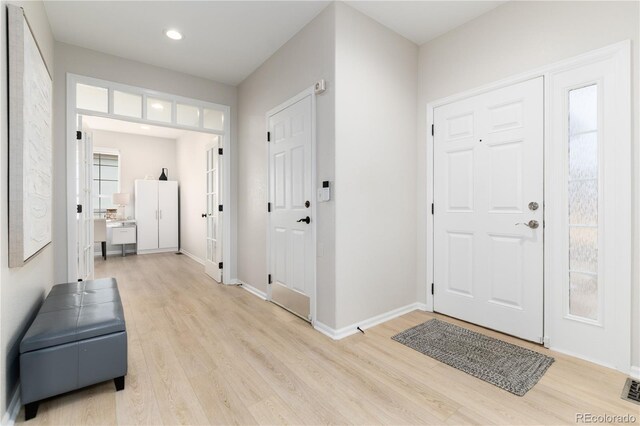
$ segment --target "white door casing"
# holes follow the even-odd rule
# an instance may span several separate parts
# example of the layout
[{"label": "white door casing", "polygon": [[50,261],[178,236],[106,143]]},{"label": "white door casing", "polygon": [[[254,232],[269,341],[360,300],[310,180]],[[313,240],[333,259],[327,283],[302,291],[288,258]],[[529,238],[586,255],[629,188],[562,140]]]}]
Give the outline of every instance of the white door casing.
[{"label": "white door casing", "polygon": [[[532,341],[543,342],[543,187],[543,135],[543,78],[540,77],[438,107],[434,111],[434,208],[434,310],[452,316]],[[530,221],[537,221],[537,228],[529,228]]]},{"label": "white door casing", "polygon": [[268,246],[269,269],[271,281],[268,291],[268,299],[307,320],[312,320],[315,300],[315,201],[314,193],[315,181],[314,124],[313,120],[314,108],[314,92],[306,91],[267,115],[270,138],[268,145],[269,183],[269,198],[270,206],[268,232]]},{"label": "white door casing", "polygon": [[214,137],[215,142],[206,147],[205,173],[206,185],[206,214],[205,259],[205,272],[215,280],[220,283],[222,282],[222,269],[218,266],[222,260],[222,236],[220,232],[223,212],[219,212],[218,206],[221,204],[221,175],[220,171],[222,162],[219,159],[219,137]]}]

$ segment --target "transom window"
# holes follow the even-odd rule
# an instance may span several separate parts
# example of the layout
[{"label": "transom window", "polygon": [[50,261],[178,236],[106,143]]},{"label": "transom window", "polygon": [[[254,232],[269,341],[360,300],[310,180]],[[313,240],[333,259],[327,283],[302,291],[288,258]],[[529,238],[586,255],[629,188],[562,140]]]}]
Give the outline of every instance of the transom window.
[{"label": "transom window", "polygon": [[136,88],[120,85],[114,86],[118,88],[102,87],[99,82],[94,85],[84,82],[75,84],[76,94],[76,104],[78,109],[90,112],[94,115],[115,115],[131,121],[167,124],[176,127],[191,129],[197,129],[210,133],[222,134],[225,129],[225,115],[228,108],[222,106],[218,110],[212,104],[195,100],[160,94],[156,95],[142,91],[136,92]]}]

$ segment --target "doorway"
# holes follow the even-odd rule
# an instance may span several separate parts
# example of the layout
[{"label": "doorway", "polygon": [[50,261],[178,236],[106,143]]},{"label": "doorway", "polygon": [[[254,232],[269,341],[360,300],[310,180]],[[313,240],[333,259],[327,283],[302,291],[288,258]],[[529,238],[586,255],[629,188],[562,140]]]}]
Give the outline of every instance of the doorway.
[{"label": "doorway", "polygon": [[[426,244],[430,249],[426,260],[428,285],[426,310],[440,311],[478,324],[544,344],[548,348],[632,374],[631,345],[636,343],[631,316],[632,227],[631,204],[633,193],[631,173],[631,43],[627,40],[472,90],[430,103],[427,107],[427,123],[433,126],[427,136],[427,164],[434,166],[427,171],[427,204],[433,207],[426,221]],[[493,140],[473,136],[477,143],[471,150],[471,128],[483,125],[473,118],[474,111],[495,93],[531,84],[541,80],[543,130],[540,146],[543,151],[544,203],[529,198],[523,183],[533,175],[526,168],[531,164],[540,164],[539,153],[497,168],[486,162],[478,180],[473,167],[487,155],[475,148]],[[524,297],[531,288],[505,287],[504,283],[528,282],[532,265],[540,265],[539,255],[531,250],[535,239],[542,240],[543,275],[535,280],[534,288],[543,290],[543,334],[521,332],[527,328],[514,313],[515,326],[495,313],[497,307],[517,309],[518,296],[523,306],[530,301]],[[487,226],[490,216],[496,216],[499,211],[477,215],[474,210],[504,201],[504,191],[494,191],[492,180],[507,189],[523,188],[519,210],[527,215],[515,221],[509,215],[517,213],[504,211],[501,217],[510,219],[503,225],[520,227],[518,232],[493,231]],[[506,113],[510,102],[494,104],[482,122],[490,124],[501,116],[507,127],[521,120],[523,130],[537,116],[525,111]],[[494,296],[505,288],[514,290],[505,303]],[[526,145],[524,138],[514,136],[505,146]],[[507,175],[516,169],[522,167],[522,182]],[[485,204],[476,204],[475,192],[485,193]],[[477,229],[485,230],[484,242],[476,243]],[[533,99],[523,90],[520,103]],[[478,287],[484,290],[482,301],[475,296]],[[497,253],[502,261],[494,261]]]},{"label": "doorway", "polygon": [[[78,182],[88,182],[79,193],[85,195],[81,217],[89,219],[78,222],[93,231],[94,237],[84,240],[86,233],[79,227],[79,234],[85,242],[81,245],[90,247],[95,255],[81,257],[87,266],[78,267],[79,273],[92,271],[95,262],[116,263],[115,257],[161,253],[181,253],[206,266],[208,237],[212,223],[202,215],[210,201],[206,180],[214,178],[210,170],[212,158],[219,164],[217,147],[215,157],[206,157],[207,147],[213,144],[219,146],[219,136],[158,126],[143,125],[102,117],[82,116],[80,121],[81,129],[79,143],[85,148],[87,161],[79,162],[85,178]],[[223,242],[218,235],[216,265],[221,261]],[[205,271],[217,282],[221,282],[221,269],[213,273],[206,267]],[[215,209],[217,213],[220,189],[216,192]],[[92,279],[91,273],[85,273],[81,279]],[[216,225],[222,223],[222,218],[218,216]],[[168,180],[160,180],[160,173]],[[215,169],[215,181],[219,180]]]},{"label": "doorway", "polygon": [[[226,174],[218,179],[221,185],[217,194],[219,212],[216,231],[220,258],[215,265],[235,265],[231,248],[231,220],[223,220],[222,206],[227,203],[225,214],[231,209],[230,196],[230,170],[229,107],[197,100],[73,74],[67,74],[67,163],[77,166],[67,168],[67,260],[68,281],[91,278],[93,256],[88,254],[87,247],[93,247],[93,238],[85,216],[93,214],[93,187],[80,182],[90,182],[94,166],[85,158],[91,151],[88,146],[92,133],[83,131],[80,117],[102,120],[113,120],[135,129],[137,133],[157,129],[196,133],[209,139],[207,143],[217,143],[219,148],[226,152],[219,154],[220,172]],[[184,219],[201,221],[204,226],[205,219],[201,218],[207,202],[206,179],[207,167],[203,148],[196,155],[202,160],[199,168],[191,168],[197,175],[202,188],[188,198],[198,198],[197,212]],[[197,236],[202,253],[198,260],[204,265],[209,232],[204,230]],[[235,273],[231,268],[223,268],[221,274],[214,274],[217,281],[232,284]],[[164,209],[157,208],[158,218],[169,219]],[[160,171],[155,169],[149,178],[157,180]],[[172,239],[174,249],[178,248],[177,239]],[[148,177],[140,174],[141,180]],[[199,160],[194,158],[193,165]],[[177,212],[174,218],[177,224]],[[129,241],[129,235],[123,241]]]},{"label": "doorway", "polygon": [[268,299],[311,323],[315,315],[316,232],[315,181],[315,97],[312,87],[267,113],[267,121],[269,202],[267,208],[269,217],[268,222]]}]

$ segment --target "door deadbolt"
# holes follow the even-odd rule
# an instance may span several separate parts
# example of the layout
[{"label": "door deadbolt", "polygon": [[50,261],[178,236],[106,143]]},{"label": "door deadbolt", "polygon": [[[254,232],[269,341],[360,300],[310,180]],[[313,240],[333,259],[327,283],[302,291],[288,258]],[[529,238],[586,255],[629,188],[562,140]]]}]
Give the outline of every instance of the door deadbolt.
[{"label": "door deadbolt", "polygon": [[534,211],[538,209],[539,208],[539,204],[536,202],[530,202],[528,205],[529,210]]},{"label": "door deadbolt", "polygon": [[305,201],[305,207],[308,208],[310,207],[310,203],[307,199],[307,201]]}]

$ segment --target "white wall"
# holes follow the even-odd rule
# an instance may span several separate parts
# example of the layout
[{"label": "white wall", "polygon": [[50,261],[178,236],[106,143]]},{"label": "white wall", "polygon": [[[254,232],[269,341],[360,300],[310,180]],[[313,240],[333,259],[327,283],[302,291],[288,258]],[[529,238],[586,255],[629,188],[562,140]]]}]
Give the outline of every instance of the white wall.
[{"label": "white wall", "polygon": [[416,299],[416,235],[416,168],[415,159],[418,46],[345,4],[337,3],[336,8],[336,182],[334,189],[336,208],[336,328],[344,327],[413,303]]},{"label": "white wall", "polygon": [[[638,66],[640,35],[638,2],[509,2],[472,21],[420,47],[420,68],[417,152],[418,178],[417,196],[418,202],[417,213],[419,218],[427,218],[426,188],[433,183],[428,181],[425,157],[426,125],[426,104],[432,101],[520,73],[626,39],[632,39],[633,140],[634,172],[634,237],[634,269],[632,297],[632,365],[640,366],[640,236],[640,199],[637,195],[640,183],[639,91]],[[427,289],[426,264],[427,255],[424,220],[418,220],[418,300],[425,302]]]},{"label": "white wall", "polygon": [[204,263],[205,255],[206,218],[201,218],[201,214],[206,212],[206,200],[205,196],[206,186],[205,170],[206,166],[206,146],[213,143],[218,136],[209,134],[191,132],[187,132],[176,141],[176,155],[178,178],[180,185],[180,248]]},{"label": "white wall", "polygon": [[[266,241],[267,229],[267,200],[268,194],[267,173],[266,112],[311,86],[319,79],[326,79],[327,91],[317,97],[317,182],[325,180],[334,181],[334,96],[334,5],[331,4],[238,86],[239,119],[238,150],[238,278],[263,292],[267,291]],[[317,205],[317,243],[318,247],[317,270],[317,319],[330,326],[335,326],[335,298],[334,201]]]},{"label": "white wall", "polygon": [[[232,158],[237,158],[234,151],[236,146],[236,88],[209,80],[125,59],[62,43],[55,42],[54,116],[54,198],[55,224],[54,228],[55,256],[55,281],[65,281],[67,273],[67,231],[66,212],[67,208],[66,179],[66,73],[72,73],[116,82],[231,106],[231,147]],[[236,211],[235,187],[231,187],[231,201],[232,211]],[[232,217],[232,233],[236,232],[235,217]],[[232,167],[232,174],[238,170],[235,163]],[[229,267],[235,277],[235,265]],[[235,247],[230,248],[235,251]]]},{"label": "white wall", "polygon": [[[1,81],[0,92],[2,96],[0,103],[0,173],[2,184],[0,190],[0,235],[2,235],[0,247],[0,318],[1,329],[0,358],[0,418],[4,415],[18,383],[18,360],[20,340],[32,320],[44,297],[53,283],[53,264],[55,244],[47,246],[41,253],[20,268],[8,268],[8,239],[5,234],[8,227],[8,188],[6,178],[8,174],[8,130],[7,91],[7,44],[5,27],[6,19],[6,3],[22,6],[50,71],[53,72],[54,42],[44,8],[41,1],[25,2],[4,2],[0,4],[2,28],[0,35],[0,69]],[[58,218],[54,211],[54,220]]]}]

